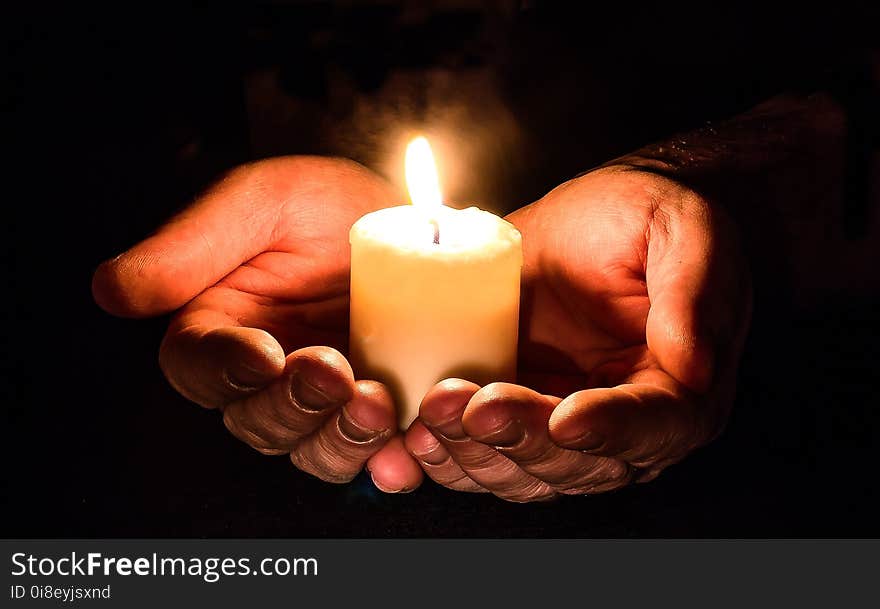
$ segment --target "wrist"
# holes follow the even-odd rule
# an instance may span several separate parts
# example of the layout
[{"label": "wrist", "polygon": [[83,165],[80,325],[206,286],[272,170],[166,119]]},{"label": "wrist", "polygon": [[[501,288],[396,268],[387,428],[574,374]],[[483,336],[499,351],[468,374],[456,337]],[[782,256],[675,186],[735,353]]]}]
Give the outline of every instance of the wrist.
[{"label": "wrist", "polygon": [[[724,210],[735,220],[755,272],[758,288],[783,296],[779,303],[813,306],[832,291],[842,293],[862,289],[859,277],[866,270],[862,262],[870,237],[854,245],[853,223],[866,231],[871,230],[867,220],[853,222],[853,207],[868,217],[875,202],[870,200],[871,161],[876,164],[876,152],[869,149],[859,160],[852,157],[853,143],[870,141],[846,107],[824,94],[801,98],[775,98],[734,119],[644,147],[609,163],[659,174],[693,190]],[[859,189],[854,177],[860,161],[869,186]],[[858,190],[860,199],[852,194]]]},{"label": "wrist", "polygon": [[766,195],[765,190],[783,178],[791,181],[808,177],[829,180],[836,178],[835,169],[842,162],[847,119],[842,107],[824,93],[801,98],[782,96],[766,101],[748,112],[718,124],[708,124],[702,128],[651,144],[615,160],[610,164],[625,164],[662,174],[693,186],[697,189],[750,190],[753,195]]}]

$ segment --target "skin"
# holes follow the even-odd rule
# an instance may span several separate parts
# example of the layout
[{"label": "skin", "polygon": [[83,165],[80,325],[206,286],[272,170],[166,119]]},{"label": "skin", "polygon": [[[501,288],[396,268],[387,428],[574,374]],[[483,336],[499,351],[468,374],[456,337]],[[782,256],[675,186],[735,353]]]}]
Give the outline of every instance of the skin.
[{"label": "skin", "polygon": [[749,323],[751,297],[749,277],[732,226],[722,212],[693,192],[664,177],[628,166],[611,166],[567,182],[538,201],[508,216],[523,234],[525,264],[520,346],[520,385],[497,383],[482,387],[460,380],[447,380],[434,387],[423,400],[419,417],[406,434],[406,445],[432,479],[453,489],[490,492],[504,499],[520,502],[549,499],[560,494],[597,493],[615,489],[634,481],[650,481],[664,469],[714,438],[722,430],[732,402],[737,365]]},{"label": "skin", "polygon": [[239,167],[151,237],[97,268],[92,284],[96,303],[115,316],[146,317],[175,311],[160,350],[160,365],[170,383],[185,397],[205,407],[222,410],[224,425],[236,436],[264,454],[288,454],[296,467],[329,482],[348,482],[366,465],[377,487],[389,493],[413,490],[424,475],[455,490],[491,492],[508,501],[545,500],[561,494],[597,493],[652,478],[721,432],[731,404],[737,365],[748,326],[750,306],[749,281],[733,229],[720,209],[666,177],[623,165],[597,170],[567,183],[507,218],[523,232],[524,256],[519,385],[497,383],[482,387],[455,378],[442,381],[425,396],[418,419],[404,435],[396,430],[394,406],[385,387],[374,381],[354,378],[346,358],[349,260],[348,229],[359,216],[400,199],[384,181],[357,164],[336,159],[291,156]]},{"label": "skin", "polygon": [[92,286],[95,302],[113,315],[141,318],[175,311],[159,351],[159,363],[170,384],[185,397],[207,408],[220,409],[228,431],[260,452],[270,455],[288,454],[295,467],[327,481],[339,483],[351,480],[368,463],[378,488],[392,492],[412,490],[422,482],[422,471],[405,449],[396,425],[395,408],[387,391],[380,383],[356,379],[343,353],[347,340],[349,251],[348,229],[361,215],[388,205],[399,198],[389,185],[361,166],[345,160],[311,157],[285,157],[249,164],[233,171],[188,208],[148,238],[96,269]]}]

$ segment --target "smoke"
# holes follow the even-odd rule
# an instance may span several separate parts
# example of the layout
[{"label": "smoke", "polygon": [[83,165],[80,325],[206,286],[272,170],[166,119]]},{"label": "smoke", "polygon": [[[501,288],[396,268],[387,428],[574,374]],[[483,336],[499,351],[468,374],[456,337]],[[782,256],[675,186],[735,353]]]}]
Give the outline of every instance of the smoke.
[{"label": "smoke", "polygon": [[513,176],[524,168],[522,131],[512,110],[501,97],[492,70],[486,66],[464,67],[397,68],[390,71],[380,87],[371,92],[361,92],[346,72],[332,68],[327,71],[327,99],[321,103],[285,95],[280,89],[276,71],[268,70],[251,74],[248,83],[248,104],[253,148],[257,156],[306,152],[336,155],[354,159],[377,171],[398,187],[401,193],[399,203],[405,202],[404,156],[406,145],[416,135],[426,135],[436,156],[445,203],[458,207],[473,205],[498,213],[508,212],[523,202],[511,200]]}]

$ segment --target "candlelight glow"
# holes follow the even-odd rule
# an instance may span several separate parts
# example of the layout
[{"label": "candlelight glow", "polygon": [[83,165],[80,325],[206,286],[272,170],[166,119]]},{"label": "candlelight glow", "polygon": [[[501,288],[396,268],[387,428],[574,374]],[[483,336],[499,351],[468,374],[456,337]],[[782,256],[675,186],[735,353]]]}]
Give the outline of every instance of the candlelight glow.
[{"label": "candlelight glow", "polygon": [[432,209],[442,206],[442,198],[437,171],[432,151],[428,140],[422,135],[412,140],[407,147],[405,161],[405,167],[406,181],[411,201],[415,205],[423,208]]}]

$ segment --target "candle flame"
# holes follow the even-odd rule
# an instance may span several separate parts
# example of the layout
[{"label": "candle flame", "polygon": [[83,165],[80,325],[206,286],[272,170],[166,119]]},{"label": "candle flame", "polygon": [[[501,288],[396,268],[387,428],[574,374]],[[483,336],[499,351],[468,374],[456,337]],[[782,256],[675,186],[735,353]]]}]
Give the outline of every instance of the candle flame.
[{"label": "candle flame", "polygon": [[412,203],[424,209],[432,209],[442,205],[442,197],[439,184],[439,180],[433,154],[428,140],[422,136],[414,138],[407,146],[405,161],[405,170],[407,186]]}]

